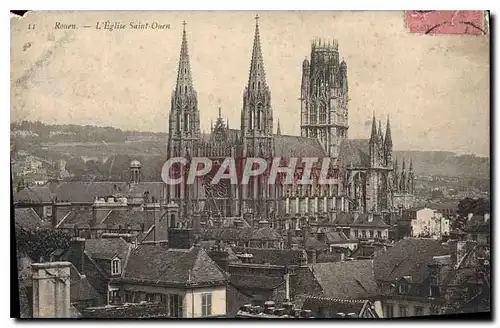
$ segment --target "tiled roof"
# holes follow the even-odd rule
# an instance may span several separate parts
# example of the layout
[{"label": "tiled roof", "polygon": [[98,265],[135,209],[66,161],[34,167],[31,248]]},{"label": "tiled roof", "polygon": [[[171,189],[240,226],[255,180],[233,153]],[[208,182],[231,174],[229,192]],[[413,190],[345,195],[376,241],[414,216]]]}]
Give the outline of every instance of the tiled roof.
[{"label": "tiled roof", "polygon": [[85,242],[85,252],[93,259],[111,260],[114,256],[118,256],[120,259],[125,260],[129,251],[129,245],[126,241],[121,238],[105,238],[101,239],[87,239]]},{"label": "tiled roof", "polygon": [[89,226],[91,225],[93,216],[92,212],[93,211],[89,208],[81,210],[77,209],[75,209],[71,210],[64,218],[64,220],[60,222],[61,227],[67,227],[71,225],[80,226]]},{"label": "tiled roof", "polygon": [[14,213],[15,225],[24,228],[32,229],[35,228],[40,228],[47,225],[47,223],[43,221],[35,211],[31,208],[16,208]]},{"label": "tiled roof", "polygon": [[27,187],[14,194],[13,197],[14,202],[42,203],[49,203],[53,201],[54,196],[49,188],[44,186],[43,187],[39,186],[33,186],[31,187]]},{"label": "tiled roof", "polygon": [[51,185],[51,189],[58,201],[83,202],[92,203],[96,196],[106,196],[110,195],[121,194],[125,196],[140,197],[147,191],[149,191],[149,197],[161,198],[163,183],[161,182],[148,182],[132,183],[130,184],[126,182],[63,182],[61,183]]},{"label": "tiled roof", "polygon": [[232,274],[230,277],[231,284],[239,288],[251,288],[268,289],[272,290],[284,283],[283,277],[277,277],[258,275],[248,275]]},{"label": "tiled roof", "polygon": [[250,238],[252,240],[258,240],[277,241],[282,240],[283,238],[276,230],[270,227],[262,227],[255,230],[254,230]]},{"label": "tiled roof", "polygon": [[355,261],[320,263],[310,265],[310,268],[315,278],[322,289],[324,297],[332,298],[355,299],[365,298],[378,295],[379,291],[375,280],[373,260],[355,260]]},{"label": "tiled roof", "polygon": [[206,228],[201,230],[201,236],[203,240],[208,240],[245,241],[256,240],[279,241],[284,238],[274,229],[270,227],[263,227],[259,228],[247,227],[240,228],[232,227],[217,227],[215,228]]},{"label": "tiled roof", "polygon": [[102,222],[105,225],[109,227],[116,227],[120,226],[124,228],[128,227],[133,228],[140,228],[142,223],[146,223],[150,218],[151,223],[154,223],[154,215],[160,215],[160,213],[157,213],[146,211],[120,210],[112,210],[105,218]]},{"label": "tiled roof", "polygon": [[[314,237],[308,237],[307,240],[307,247],[305,247],[309,250],[311,249],[318,250],[323,250],[328,249],[328,247],[326,243],[319,240]],[[293,244],[297,244],[299,245],[303,243],[303,237],[292,237],[292,242]]]},{"label": "tiled roof", "polygon": [[326,156],[325,152],[318,139],[298,136],[284,135],[275,135],[273,136],[275,147],[275,155],[282,157],[315,157],[322,158]]},{"label": "tiled roof", "polygon": [[339,152],[339,156],[340,164],[345,167],[351,165],[355,167],[368,167],[370,163],[369,152],[369,139],[346,139],[341,142]]},{"label": "tiled roof", "polygon": [[223,281],[226,277],[217,265],[208,255],[204,249],[200,247],[194,247],[188,250],[170,249],[165,245],[161,244],[144,244],[132,251],[126,266],[124,277],[126,279],[142,280],[151,282],[164,283],[205,283]]},{"label": "tiled roof", "polygon": [[331,231],[329,231],[325,233],[325,238],[327,243],[350,242],[348,241],[350,241],[347,237],[343,232]]},{"label": "tiled roof", "polygon": [[359,316],[362,310],[369,302],[368,300],[351,300],[331,298],[317,297],[309,297],[304,300],[302,307],[304,309],[309,309],[326,308],[330,311],[328,317],[330,318],[341,317],[336,313],[343,313],[346,315],[349,313],[354,313]]},{"label": "tiled roof", "polygon": [[371,222],[370,222],[368,213],[352,213],[342,212],[337,214],[337,216],[333,224],[337,225],[354,226],[365,226],[370,227],[389,228],[390,226],[383,219],[382,215],[378,214],[373,214],[373,218]]},{"label": "tiled roof", "polygon": [[95,289],[89,282],[85,276],[80,275],[76,268],[72,265],[70,268],[70,294],[71,302],[74,302],[90,300],[95,300],[100,298],[100,295]]},{"label": "tiled roof", "polygon": [[323,253],[319,255],[318,254],[316,261],[318,263],[322,263],[337,262],[341,261],[342,258],[341,253],[329,253],[327,254]]},{"label": "tiled roof", "polygon": [[428,273],[428,264],[432,264],[434,256],[446,255],[451,254],[451,249],[450,245],[441,243],[441,241],[432,239],[421,239],[411,238],[409,239],[404,239],[396,243],[385,252],[374,258],[375,278],[379,281],[393,282],[403,276],[411,276],[414,282],[419,283],[423,281]]},{"label": "tiled roof", "polygon": [[300,265],[301,262],[305,255],[303,250],[290,250],[270,249],[254,248],[236,247],[232,247],[233,252],[237,254],[245,253],[249,253],[253,255],[253,259],[254,263],[261,264],[282,265],[280,266],[291,265]]}]

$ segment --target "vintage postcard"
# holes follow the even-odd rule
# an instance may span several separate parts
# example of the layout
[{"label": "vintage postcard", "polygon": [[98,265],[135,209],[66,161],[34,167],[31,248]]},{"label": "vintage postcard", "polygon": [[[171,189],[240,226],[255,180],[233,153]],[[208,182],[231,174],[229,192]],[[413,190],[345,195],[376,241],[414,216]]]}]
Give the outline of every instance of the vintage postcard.
[{"label": "vintage postcard", "polygon": [[17,318],[282,318],[389,318],[490,316],[490,212],[490,44],[489,13],[484,11],[408,11],[309,11],[43,11],[11,14],[11,188],[13,197],[11,225],[16,234],[11,255],[17,259],[18,277],[12,282]]}]

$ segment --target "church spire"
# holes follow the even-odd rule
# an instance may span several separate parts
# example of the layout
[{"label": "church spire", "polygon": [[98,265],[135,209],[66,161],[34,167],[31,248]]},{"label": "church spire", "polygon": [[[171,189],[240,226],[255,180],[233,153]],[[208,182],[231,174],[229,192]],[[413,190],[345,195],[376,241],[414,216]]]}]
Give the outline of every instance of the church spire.
[{"label": "church spire", "polygon": [[253,48],[250,69],[249,80],[249,84],[248,86],[249,90],[259,90],[260,88],[264,89],[266,87],[266,83],[264,66],[262,53],[260,40],[259,25],[259,17],[260,16],[256,15],[255,19],[256,21]]},{"label": "church spire", "polygon": [[280,124],[280,122],[278,118],[277,126],[277,130],[276,134],[279,135],[281,135]]},{"label": "church spire", "polygon": [[370,142],[376,142],[377,140],[377,132],[376,121],[375,114],[373,111],[372,128],[370,140]]},{"label": "church spire", "polygon": [[185,94],[189,93],[193,91],[193,83],[191,73],[190,62],[189,58],[187,38],[186,31],[186,23],[184,20],[183,25],[183,32],[182,39],[180,56],[178,69],[176,89],[177,93]]},{"label": "church spire", "polygon": [[381,120],[379,120],[378,131],[379,141],[383,142],[383,137],[381,125]]},{"label": "church spire", "polygon": [[412,172],[413,170],[413,162],[411,157],[410,160],[410,164],[409,171]]},{"label": "church spire", "polygon": [[392,143],[391,132],[389,116],[387,118],[386,131],[385,138],[385,142],[386,146],[388,146],[392,147]]}]

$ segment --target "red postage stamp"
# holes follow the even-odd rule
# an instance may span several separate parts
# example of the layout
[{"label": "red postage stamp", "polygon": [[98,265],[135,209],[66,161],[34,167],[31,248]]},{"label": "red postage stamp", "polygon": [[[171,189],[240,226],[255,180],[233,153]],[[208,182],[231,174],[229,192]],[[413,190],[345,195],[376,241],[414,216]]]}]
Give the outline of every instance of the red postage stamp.
[{"label": "red postage stamp", "polygon": [[487,33],[487,28],[485,23],[486,15],[485,11],[469,11],[465,10],[461,11],[431,11],[433,10],[423,11],[414,10],[405,12],[407,29],[412,33],[431,34],[469,34],[478,35]]}]

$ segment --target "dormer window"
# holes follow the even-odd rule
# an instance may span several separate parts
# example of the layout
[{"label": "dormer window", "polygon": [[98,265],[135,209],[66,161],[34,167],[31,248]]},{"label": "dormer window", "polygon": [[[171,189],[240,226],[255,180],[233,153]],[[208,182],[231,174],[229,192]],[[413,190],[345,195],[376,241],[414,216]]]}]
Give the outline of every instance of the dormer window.
[{"label": "dormer window", "polygon": [[398,289],[399,294],[408,294],[409,288],[409,286],[407,282],[403,279],[404,280],[401,280],[399,284]]},{"label": "dormer window", "polygon": [[117,275],[121,274],[121,260],[118,258],[114,258],[111,262],[111,274],[113,275]]}]

